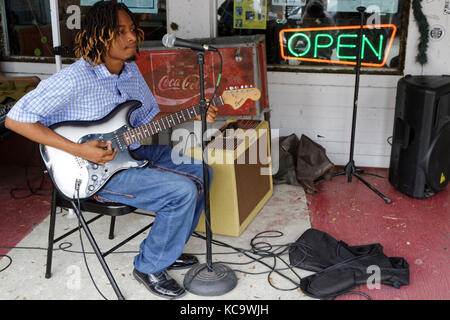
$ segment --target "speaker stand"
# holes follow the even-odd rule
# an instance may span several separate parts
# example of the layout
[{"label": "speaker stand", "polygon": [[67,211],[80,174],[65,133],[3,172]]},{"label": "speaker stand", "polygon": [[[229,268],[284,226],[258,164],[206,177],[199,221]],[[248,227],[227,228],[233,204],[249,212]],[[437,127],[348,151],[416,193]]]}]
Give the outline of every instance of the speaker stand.
[{"label": "speaker stand", "polygon": [[352,126],[351,135],[350,152],[349,161],[342,172],[335,173],[334,176],[344,175],[344,174],[348,177],[348,182],[352,182],[352,177],[354,176],[357,178],[370,189],[373,191],[380,197],[388,204],[392,204],[392,201],[384,195],[362,178],[360,174],[364,170],[357,169],[353,158],[354,150],[355,132],[357,113],[358,99],[359,83],[361,64],[361,48],[363,28],[365,7],[360,6],[357,9],[360,14],[360,27],[357,45],[357,59],[356,68],[355,85],[353,107],[353,111]]}]

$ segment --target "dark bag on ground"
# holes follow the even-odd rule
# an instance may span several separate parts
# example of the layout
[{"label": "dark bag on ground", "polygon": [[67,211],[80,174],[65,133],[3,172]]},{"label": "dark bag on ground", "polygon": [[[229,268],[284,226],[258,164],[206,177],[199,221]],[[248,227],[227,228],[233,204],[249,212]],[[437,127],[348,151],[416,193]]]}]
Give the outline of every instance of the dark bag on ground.
[{"label": "dark bag on ground", "polygon": [[379,280],[381,284],[399,288],[403,285],[409,285],[409,265],[405,259],[400,257],[387,257],[383,252],[383,247],[378,243],[366,245],[350,246],[342,241],[338,241],[328,234],[312,228],[304,232],[291,248],[289,252],[290,265],[306,270],[318,272],[307,277],[301,279],[300,286],[302,292],[309,296],[320,299],[333,298],[346,293],[362,284],[366,284],[369,278],[373,275],[374,267],[379,270]]},{"label": "dark bag on ground", "polygon": [[273,178],[274,184],[279,184],[286,183],[294,185],[301,185],[307,193],[315,193],[318,191],[314,186],[314,181],[321,177],[326,180],[330,180],[334,171],[334,165],[329,159],[326,154],[326,150],[321,146],[303,134],[299,140],[295,133],[288,136],[280,137],[279,146],[279,168],[277,173]]},{"label": "dark bag on ground", "polygon": [[296,175],[296,165],[295,158],[296,160],[297,147],[299,140],[295,134],[291,134],[290,136],[280,137],[279,142],[279,165],[277,173],[273,177],[273,184],[287,184],[301,186],[297,180]]}]

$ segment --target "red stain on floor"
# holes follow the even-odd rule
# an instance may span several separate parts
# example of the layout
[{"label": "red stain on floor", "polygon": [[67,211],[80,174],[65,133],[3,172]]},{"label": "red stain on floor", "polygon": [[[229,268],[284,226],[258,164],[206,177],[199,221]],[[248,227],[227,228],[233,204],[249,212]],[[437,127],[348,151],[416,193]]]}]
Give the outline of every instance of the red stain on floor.
[{"label": "red stain on floor", "polygon": [[[42,170],[38,167],[28,167],[28,178],[25,172],[25,168],[17,166],[0,166],[0,203],[2,204],[0,208],[0,246],[15,246],[50,214],[50,209],[51,195],[40,196],[36,195],[20,199],[16,199],[11,196],[11,190],[20,189],[12,193],[17,197],[24,197],[30,194],[29,185],[32,189],[36,189],[41,185]],[[47,175],[42,186],[42,190],[37,190],[38,193],[49,193],[51,187],[51,183]],[[0,254],[7,254],[11,249],[0,248]]]},{"label": "red stain on floor", "polygon": [[[307,195],[309,205],[312,227],[328,233],[335,238],[352,245],[379,243],[383,246],[385,254],[390,257],[404,257],[410,265],[410,285],[397,289],[382,285],[380,289],[369,290],[366,286],[360,286],[358,290],[367,294],[373,299],[450,299],[450,192],[448,188],[427,199],[413,199],[397,191],[389,182],[387,178],[382,178],[371,175],[363,174],[362,177],[394,202],[388,205],[371,190],[355,177],[349,183],[346,176],[338,176],[329,181],[324,181],[316,185],[320,191],[314,195]],[[366,171],[387,177],[388,169],[374,169]],[[361,299],[355,295],[350,295],[339,299]]]}]

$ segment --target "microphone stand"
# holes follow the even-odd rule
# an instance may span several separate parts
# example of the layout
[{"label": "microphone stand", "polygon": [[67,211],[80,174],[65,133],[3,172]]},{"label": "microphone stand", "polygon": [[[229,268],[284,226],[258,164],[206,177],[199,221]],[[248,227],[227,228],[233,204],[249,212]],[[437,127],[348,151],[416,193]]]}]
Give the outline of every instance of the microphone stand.
[{"label": "microphone stand", "polygon": [[334,176],[342,175],[344,174],[348,177],[348,182],[352,182],[352,176],[356,177],[364,184],[373,191],[380,197],[388,204],[392,203],[392,201],[363,179],[359,174],[364,171],[360,169],[356,169],[356,167],[353,159],[354,149],[355,134],[356,120],[358,101],[359,81],[360,76],[361,60],[361,51],[362,41],[363,27],[365,7],[360,6],[356,8],[360,14],[361,21],[358,39],[357,44],[357,57],[356,70],[355,85],[354,96],[353,113],[351,135],[350,152],[350,156],[349,161],[342,172],[335,173]]},{"label": "microphone stand", "polygon": [[207,120],[207,105],[205,97],[204,82],[204,50],[196,51],[198,58],[200,86],[200,105],[202,128],[202,155],[203,175],[204,197],[204,206],[206,237],[206,263],[197,265],[191,268],[186,274],[184,280],[184,285],[185,289],[194,294],[205,296],[217,296],[227,293],[235,287],[237,283],[237,278],[233,271],[227,266],[220,263],[212,263],[212,232],[210,222],[210,181],[209,172],[207,164],[206,140]]}]

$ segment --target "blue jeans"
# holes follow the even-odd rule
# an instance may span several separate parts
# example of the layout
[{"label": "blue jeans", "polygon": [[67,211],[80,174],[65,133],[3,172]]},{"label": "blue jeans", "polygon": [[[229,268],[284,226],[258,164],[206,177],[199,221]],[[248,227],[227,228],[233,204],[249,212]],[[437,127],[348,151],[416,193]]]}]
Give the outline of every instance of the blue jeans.
[{"label": "blue jeans", "polygon": [[[149,164],[142,168],[132,168],[118,172],[96,195],[107,200],[126,204],[147,211],[156,212],[156,217],[147,237],[140,245],[140,251],[134,260],[134,265],[137,270],[143,273],[155,273],[163,271],[175,261],[182,253],[185,245],[194,231],[204,208],[203,175],[203,167],[201,161],[196,160],[183,156],[184,162],[180,164],[173,163],[171,156],[172,150],[169,146],[159,145],[142,146],[135,151],[135,155],[139,158],[149,160]],[[209,167],[210,184],[212,180],[213,170]]]}]

